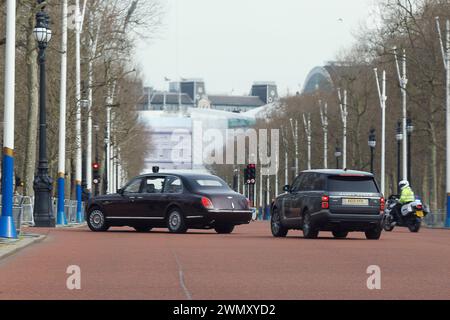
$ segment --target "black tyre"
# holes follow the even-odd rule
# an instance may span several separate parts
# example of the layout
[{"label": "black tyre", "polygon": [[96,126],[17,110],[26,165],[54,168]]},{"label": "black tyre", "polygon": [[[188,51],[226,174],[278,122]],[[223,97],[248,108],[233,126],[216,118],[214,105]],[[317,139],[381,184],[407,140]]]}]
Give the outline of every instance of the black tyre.
[{"label": "black tyre", "polygon": [[97,208],[93,208],[89,210],[87,217],[87,224],[91,231],[98,232],[104,232],[108,230],[109,229],[109,225],[107,224],[105,215],[101,209]]},{"label": "black tyre", "polygon": [[186,225],[184,216],[180,209],[173,209],[168,213],[167,218],[167,226],[170,232],[173,233],[181,234],[186,233],[188,229]]},{"label": "black tyre", "polygon": [[383,221],[383,229],[387,232],[391,232],[393,231],[395,227],[392,222],[392,218],[387,216],[386,216]]},{"label": "black tyre", "polygon": [[387,232],[391,232],[393,231],[395,227],[389,224],[384,224],[383,229]]},{"label": "black tyre", "polygon": [[271,219],[271,229],[273,236],[279,238],[283,238],[287,236],[289,230],[285,227],[282,226],[281,221],[281,217],[279,212],[277,208],[276,207],[273,211]]},{"label": "black tyre", "polygon": [[152,227],[146,226],[136,226],[133,228],[137,231],[136,232],[142,233],[146,233],[151,231],[152,229]]},{"label": "black tyre", "polygon": [[319,234],[319,230],[315,227],[311,220],[311,216],[309,212],[306,210],[304,213],[303,224],[302,231],[303,229],[303,234],[305,239],[317,239]]},{"label": "black tyre", "polygon": [[215,231],[219,234],[231,234],[234,230],[235,226],[233,225],[219,225],[215,227]]},{"label": "black tyre", "polygon": [[418,220],[411,222],[413,223],[408,224],[408,229],[413,233],[418,233],[420,231],[422,222],[421,219],[416,219]]},{"label": "black tyre", "polygon": [[333,231],[332,233],[335,238],[339,239],[343,239],[347,238],[347,237],[349,233],[348,231]]},{"label": "black tyre", "polygon": [[379,240],[381,236],[382,232],[383,229],[381,227],[377,227],[366,231],[365,234],[367,239],[370,240]]}]

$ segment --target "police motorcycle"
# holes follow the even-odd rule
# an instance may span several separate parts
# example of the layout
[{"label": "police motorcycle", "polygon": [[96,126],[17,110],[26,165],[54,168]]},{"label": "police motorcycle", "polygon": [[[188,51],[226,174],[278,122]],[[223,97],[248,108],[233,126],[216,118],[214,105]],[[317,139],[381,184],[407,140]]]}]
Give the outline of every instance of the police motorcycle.
[{"label": "police motorcycle", "polygon": [[384,218],[383,227],[385,231],[389,232],[393,231],[395,227],[407,227],[411,232],[415,233],[419,233],[422,223],[423,219],[430,213],[429,208],[423,204],[421,200],[416,200],[412,202],[406,204],[401,207],[400,212],[396,208],[399,201],[399,196],[392,195],[388,200],[386,205]]}]

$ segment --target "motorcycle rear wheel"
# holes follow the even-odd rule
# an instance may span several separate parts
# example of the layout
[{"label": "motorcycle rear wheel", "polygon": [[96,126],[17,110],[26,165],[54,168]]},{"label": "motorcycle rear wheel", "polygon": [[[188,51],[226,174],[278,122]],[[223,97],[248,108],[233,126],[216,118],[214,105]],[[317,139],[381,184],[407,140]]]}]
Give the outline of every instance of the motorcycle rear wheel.
[{"label": "motorcycle rear wheel", "polygon": [[420,231],[422,222],[421,219],[417,219],[417,220],[413,222],[408,224],[408,229],[413,233],[418,233]]}]

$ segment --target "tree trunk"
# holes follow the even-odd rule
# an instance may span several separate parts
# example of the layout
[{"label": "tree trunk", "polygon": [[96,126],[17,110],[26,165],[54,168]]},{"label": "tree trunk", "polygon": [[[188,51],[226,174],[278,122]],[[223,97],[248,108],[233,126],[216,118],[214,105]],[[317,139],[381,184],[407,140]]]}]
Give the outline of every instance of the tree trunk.
[{"label": "tree trunk", "polygon": [[32,32],[35,22],[34,15],[30,14],[28,21],[27,50],[26,56],[27,68],[28,107],[27,127],[24,170],[24,195],[31,196],[34,194],[33,186],[36,164],[37,127],[38,117],[38,69],[36,43]]}]

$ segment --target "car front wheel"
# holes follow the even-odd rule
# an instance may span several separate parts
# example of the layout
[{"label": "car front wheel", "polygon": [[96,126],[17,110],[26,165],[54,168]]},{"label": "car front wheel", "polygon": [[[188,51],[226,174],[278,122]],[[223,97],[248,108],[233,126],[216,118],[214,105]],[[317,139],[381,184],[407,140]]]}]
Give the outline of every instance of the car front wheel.
[{"label": "car front wheel", "polygon": [[287,236],[289,230],[281,225],[281,218],[280,214],[276,208],[275,208],[272,215],[271,220],[271,229],[273,236],[279,238],[283,238]]},{"label": "car front wheel", "polygon": [[105,215],[102,210],[101,210],[97,208],[94,208],[89,211],[87,218],[87,224],[91,231],[98,232],[103,232],[108,231],[109,227],[106,221]]},{"label": "car front wheel", "polygon": [[174,209],[169,212],[168,216],[167,221],[168,228],[171,233],[175,233],[180,234],[186,233],[188,229],[186,225],[185,220],[183,215],[179,209]]}]

